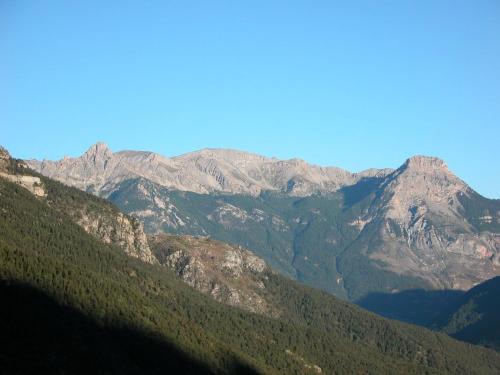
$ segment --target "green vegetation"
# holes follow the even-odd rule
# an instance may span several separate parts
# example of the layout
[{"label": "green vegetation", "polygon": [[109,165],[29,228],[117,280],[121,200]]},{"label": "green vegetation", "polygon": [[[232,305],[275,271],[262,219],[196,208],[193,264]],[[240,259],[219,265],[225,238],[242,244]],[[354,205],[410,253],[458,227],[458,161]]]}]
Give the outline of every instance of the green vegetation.
[{"label": "green vegetation", "polygon": [[[105,218],[109,221],[121,212],[115,205],[106,200],[91,194],[82,193],[79,189],[73,189],[59,182],[46,177],[24,166],[24,164],[14,159],[9,159],[9,164],[7,168],[7,172],[13,174],[27,175],[39,177],[47,194],[46,203],[52,208],[60,212],[70,216],[73,220],[78,220],[83,213],[93,216],[98,216],[102,219]],[[134,222],[138,224],[137,220],[130,218]]]},{"label": "green vegetation", "polygon": [[[399,358],[425,364],[431,367],[438,367],[440,371],[454,373],[466,373],[471,370],[463,367],[462,360],[472,355],[473,347],[463,347],[463,344],[451,340],[442,334],[436,333],[411,325],[394,321],[388,321],[348,303],[340,301],[323,292],[313,290],[298,283],[289,281],[274,273],[266,284],[269,293],[275,304],[283,306],[284,312],[282,319],[287,319],[305,324],[311,329],[323,330],[337,338],[341,337],[371,347],[376,348],[394,359]],[[488,371],[485,367],[481,370],[477,368],[473,371]],[[442,353],[454,353],[450,356]]]},{"label": "green vegetation", "polygon": [[[174,234],[209,235],[214,239],[242,246],[251,250],[283,274],[316,288],[324,290],[340,297],[356,300],[371,292],[392,290],[395,285],[410,289],[430,287],[426,281],[387,271],[378,267],[360,252],[365,242],[374,240],[377,223],[373,223],[358,240],[360,229],[354,221],[363,215],[377,197],[377,186],[380,181],[376,178],[368,178],[355,186],[343,189],[337,193],[325,196],[292,197],[277,193],[265,192],[258,197],[217,194],[199,194],[187,192],[172,191],[148,181],[140,179],[126,181],[108,198],[126,213],[150,209],[161,215],[163,209],[151,206],[151,198],[143,195],[141,185],[154,196],[171,203],[177,208],[176,215],[182,219],[184,225],[173,226],[168,224],[158,227],[158,218],[154,216],[144,217],[145,227],[150,233],[159,230]],[[229,213],[223,213],[224,217],[215,217],[220,207],[229,205],[237,210],[243,210],[251,216],[243,222]]]},{"label": "green vegetation", "polygon": [[433,327],[443,331],[460,340],[469,342],[500,350],[500,277],[496,277],[480,284],[467,292],[456,302],[449,306],[436,321]]},{"label": "green vegetation", "polygon": [[[264,192],[257,197],[219,194],[200,194],[170,190],[143,179],[124,181],[108,199],[126,212],[151,210],[155,215],[140,217],[144,220],[146,230],[153,234],[159,230],[175,234],[208,235],[217,240],[240,245],[253,251],[275,269],[287,276],[345,299],[358,302],[375,293],[391,293],[395,290],[430,290],[435,288],[429,281],[414,275],[396,273],[374,260],[366,253],[369,249],[383,246],[380,230],[387,225],[397,237],[402,238],[406,235],[398,224],[392,220],[385,221],[381,214],[365,225],[357,219],[364,217],[369,210],[378,209],[381,201],[386,201],[390,196],[381,196],[384,190],[380,188],[381,179],[367,178],[354,185],[332,194],[303,197],[291,197],[280,193]],[[469,196],[458,196],[463,206],[463,215],[479,233],[485,231],[500,233],[500,225],[495,217],[500,211],[500,200],[487,199],[471,191]],[[153,203],[153,198],[170,203],[176,208],[175,215],[183,222],[177,225],[170,220],[175,216]],[[428,320],[429,316],[423,317],[409,317],[411,321]],[[440,225],[428,219],[428,224]],[[168,220],[161,221],[164,214]],[[240,213],[248,216],[242,219]]]},{"label": "green vegetation", "polygon": [[100,202],[78,190],[59,185],[57,190],[49,190],[48,198],[36,198],[20,186],[0,179],[0,295],[9,307],[1,309],[2,343],[10,349],[0,354],[0,367],[3,373],[91,373],[150,374],[171,371],[185,373],[280,373],[287,374],[314,373],[314,365],[321,367],[324,373],[365,373],[376,374],[399,373],[498,373],[500,369],[500,356],[494,352],[459,343],[445,336],[414,327],[385,320],[321,292],[315,291],[274,274],[269,275],[267,288],[276,304],[283,308],[283,319],[275,320],[221,305],[184,284],[165,268],[146,264],[127,256],[118,247],[105,245],[86,233],[62,211],[53,207],[58,200],[68,205],[89,198],[89,202]]}]

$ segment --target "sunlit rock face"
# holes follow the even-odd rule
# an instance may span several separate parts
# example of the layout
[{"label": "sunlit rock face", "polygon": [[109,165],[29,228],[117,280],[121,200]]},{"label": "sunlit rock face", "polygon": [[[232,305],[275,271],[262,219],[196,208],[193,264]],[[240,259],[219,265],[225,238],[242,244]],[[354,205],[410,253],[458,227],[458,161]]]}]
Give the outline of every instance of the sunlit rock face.
[{"label": "sunlit rock face", "polygon": [[178,277],[191,286],[202,292],[211,296],[217,301],[253,312],[269,316],[279,316],[279,311],[266,300],[266,294],[264,282],[267,277],[265,272],[270,272],[264,261],[242,247],[230,245],[204,237],[180,236],[162,234],[150,237],[150,245],[159,262],[174,271]]},{"label": "sunlit rock face", "polygon": [[[29,165],[43,174],[109,199],[126,212],[142,221],[148,233],[168,232],[182,234],[205,235],[245,246],[286,275],[346,298],[356,299],[372,291],[395,292],[408,288],[425,288],[466,289],[500,273],[500,201],[487,199],[474,192],[467,184],[451,172],[444,161],[436,157],[414,156],[397,169],[372,169],[359,173],[352,173],[338,168],[313,166],[299,159],[281,160],[234,150],[207,149],[171,158],[148,152],[125,151],[113,153],[103,144],[95,144],[80,158],[68,158],[58,161],[27,161]],[[281,198],[268,198],[272,193]],[[291,199],[297,204],[288,206]]]},{"label": "sunlit rock face", "polygon": [[[363,250],[370,258],[381,262],[382,266],[394,272],[422,278],[428,281],[437,288],[452,289],[468,289],[480,282],[499,274],[500,235],[495,231],[482,231],[473,224],[474,218],[469,217],[465,205],[477,199],[477,194],[461,180],[450,171],[444,161],[433,157],[416,156],[409,159],[398,169],[387,177],[381,187],[383,192],[363,220],[373,223],[377,228],[374,237],[378,241],[372,241]],[[498,211],[496,216],[489,221],[499,223]],[[491,201],[492,207],[498,206],[498,202]]]},{"label": "sunlit rock face", "polygon": [[[40,177],[25,173],[33,173],[23,162],[12,159],[9,153],[4,148],[0,147],[0,176],[23,187],[39,198],[47,199],[49,204],[55,209],[63,212],[88,233],[108,244],[113,244],[118,246],[129,255],[150,263],[157,263],[156,259],[150,251],[143,225],[140,221],[122,213],[107,203],[99,209],[92,209],[82,203],[65,204],[61,205],[53,201]],[[103,144],[97,144],[86,153],[85,157],[93,165],[100,165],[110,153]]]},{"label": "sunlit rock face", "polygon": [[305,196],[315,193],[327,193],[335,191],[344,186],[351,185],[363,177],[387,174],[391,170],[369,170],[359,173],[352,173],[336,167],[322,167],[309,164],[299,159],[280,160],[240,151],[225,149],[206,149],[171,158],[167,158],[153,152],[124,151],[113,153],[104,143],[97,143],[89,148],[82,156],[75,158],[65,158],[58,161],[45,161],[27,160],[29,166],[47,176],[77,187],[105,196],[111,192],[120,182],[134,178],[145,178],[162,186],[177,190],[201,193],[222,192],[236,194],[246,194],[255,196],[266,190],[285,192],[290,195]]}]

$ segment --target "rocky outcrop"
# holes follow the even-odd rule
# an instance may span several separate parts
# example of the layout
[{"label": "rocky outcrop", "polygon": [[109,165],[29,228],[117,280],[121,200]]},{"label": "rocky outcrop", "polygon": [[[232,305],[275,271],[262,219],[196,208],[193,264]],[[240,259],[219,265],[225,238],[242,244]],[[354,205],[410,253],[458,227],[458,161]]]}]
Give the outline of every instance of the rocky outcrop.
[{"label": "rocky outcrop", "polygon": [[[97,144],[79,158],[66,158],[58,162],[28,162],[37,170],[64,182],[112,200],[126,212],[140,219],[151,234],[162,231],[198,235],[214,235],[221,239],[245,245],[279,270],[311,285],[355,299],[370,291],[395,292],[404,288],[467,289],[500,273],[500,202],[481,197],[450,171],[445,162],[436,157],[414,156],[397,169],[372,169],[356,174],[338,168],[313,166],[299,159],[281,160],[233,150],[207,149],[167,159],[155,153],[127,151],[113,153],[103,144]],[[307,210],[307,204],[288,206],[285,199],[307,198],[315,211]],[[283,206],[272,199],[283,199]],[[320,198],[325,204],[316,205]],[[235,199],[224,199],[230,195]]]},{"label": "rocky outcrop", "polygon": [[382,193],[366,215],[358,220],[372,225],[370,229],[376,228],[375,234],[363,251],[383,268],[399,274],[409,275],[429,281],[437,289],[468,289],[480,282],[500,274],[499,256],[500,258],[499,233],[478,230],[472,224],[462,203],[466,199],[475,199],[476,193],[450,171],[443,160],[432,157],[417,156],[407,160],[402,166],[386,178],[381,187]]},{"label": "rocky outcrop", "polygon": [[204,237],[180,236],[161,234],[150,237],[150,245],[154,253],[161,264],[173,270],[180,279],[203,293],[211,296],[217,301],[253,312],[269,316],[278,316],[279,312],[265,298],[265,288],[266,272],[270,272],[264,261],[245,249],[233,246]]},{"label": "rocky outcrop", "polygon": [[23,187],[29,191],[33,194],[38,197],[46,197],[46,192],[40,178],[35,176],[26,175],[22,175],[14,173],[12,166],[16,163],[11,157],[8,151],[4,148],[0,146],[0,177],[4,178]]},{"label": "rocky outcrop", "polygon": [[142,224],[138,221],[120,212],[115,213],[111,215],[104,215],[82,209],[81,211],[70,214],[75,218],[75,222],[81,226],[86,232],[98,238],[105,243],[115,245],[120,247],[129,255],[137,258],[145,262],[153,264],[157,262],[149,247],[145,233],[144,233]]},{"label": "rocky outcrop", "polygon": [[23,187],[29,191],[36,196],[40,197],[44,197],[47,195],[44,188],[40,178],[32,176],[24,175],[13,175],[5,173],[0,172],[0,176]]},{"label": "rocky outcrop", "polygon": [[[102,200],[92,202],[97,199],[89,195],[87,199],[74,199],[73,195],[69,200],[65,195],[69,192],[59,189],[57,197],[48,194],[47,187],[40,177],[15,173],[21,171],[25,173],[33,173],[27,166],[16,160],[12,159],[9,153],[4,148],[0,147],[0,176],[25,188],[36,196],[44,198],[50,206],[67,215],[87,232],[105,243],[118,246],[129,255],[150,263],[157,263],[156,259],[151,252],[141,223],[136,219],[122,213],[106,201]],[[85,158],[94,166],[99,165],[104,166],[106,155],[110,155],[103,144],[97,144],[86,153]],[[77,190],[77,195],[86,195]],[[47,184],[55,184],[50,179]]]},{"label": "rocky outcrop", "polygon": [[387,175],[392,170],[369,170],[359,173],[352,173],[336,167],[322,167],[309,164],[299,159],[281,160],[234,150],[222,149],[206,149],[171,158],[167,158],[151,152],[124,151],[112,153],[104,143],[97,143],[81,156],[77,158],[65,158],[59,161],[43,161],[31,160],[27,161],[30,167],[47,176],[87,191],[106,197],[111,193],[120,182],[135,178],[144,178],[162,186],[177,190],[201,193],[222,192],[236,194],[258,195],[265,190],[278,191],[297,196],[305,196],[316,193],[330,193],[366,177]]},{"label": "rocky outcrop", "polygon": [[9,153],[4,147],[0,146],[0,171],[2,172],[6,172],[9,167],[10,163],[11,157]]}]

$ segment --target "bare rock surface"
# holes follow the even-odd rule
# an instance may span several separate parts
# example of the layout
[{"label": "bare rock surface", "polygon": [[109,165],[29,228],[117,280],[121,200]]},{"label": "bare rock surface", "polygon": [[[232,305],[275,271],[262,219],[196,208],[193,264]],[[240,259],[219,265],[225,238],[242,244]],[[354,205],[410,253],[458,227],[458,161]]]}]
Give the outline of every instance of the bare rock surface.
[{"label": "bare rock surface", "polygon": [[115,244],[121,248],[129,255],[140,259],[145,262],[153,264],[157,262],[149,247],[146,235],[140,222],[120,212],[112,213],[111,215],[101,214],[83,209],[82,210],[71,213],[76,223],[82,227],[86,232],[91,234],[108,244]]},{"label": "bare rock surface", "polygon": [[[0,146],[0,176],[25,188],[38,197],[45,198],[49,205],[67,215],[87,232],[107,244],[114,244],[121,248],[129,255],[150,263],[157,263],[156,259],[150,251],[147,238],[144,232],[142,223],[136,219],[122,213],[107,202],[102,201],[100,205],[84,204],[85,200],[73,200],[69,205],[67,200],[59,198],[55,199],[48,194],[47,188],[40,177],[36,176],[12,173],[12,165],[17,164],[16,169],[20,171],[31,172],[22,162],[12,159],[9,153],[4,148]],[[96,145],[86,156],[95,164],[99,164],[101,159],[99,155],[106,154],[106,150],[100,145]]]},{"label": "bare rock surface", "polygon": [[43,185],[39,177],[19,175],[14,175],[0,172],[0,176],[23,187],[29,191],[36,196],[41,197],[45,197],[46,195]]},{"label": "bare rock surface", "polygon": [[266,290],[263,282],[267,276],[265,271],[269,271],[264,261],[249,251],[239,246],[234,246],[204,237],[180,236],[162,234],[149,237],[151,247],[160,264],[170,268],[185,282],[203,293],[211,296],[217,301],[253,312],[269,316],[278,316],[279,312],[266,299]]},{"label": "bare rock surface", "polygon": [[[377,241],[371,241],[365,249],[366,254],[385,268],[399,274],[404,274],[426,279],[437,289],[468,289],[485,280],[500,274],[500,233],[479,230],[472,225],[463,204],[466,200],[473,201],[477,195],[470,187],[450,171],[444,161],[433,157],[416,156],[409,159],[398,169],[386,178],[382,186],[384,192],[365,217],[358,219],[364,223],[372,223],[377,226]],[[500,222],[498,213],[489,220]]]},{"label": "bare rock surface", "polygon": [[[27,161],[30,166],[43,174],[109,199],[128,181],[138,181],[136,190],[121,194],[121,207],[145,223],[150,232],[165,230],[185,234],[210,235],[230,232],[237,239],[260,230],[259,242],[246,238],[242,244],[256,243],[254,250],[269,263],[290,275],[300,274],[314,286],[320,285],[328,291],[349,288],[348,295],[357,298],[371,288],[390,293],[400,291],[402,278],[408,278],[406,285],[410,287],[430,287],[440,289],[467,289],[487,279],[500,274],[500,201],[481,197],[451,171],[443,160],[435,157],[417,156],[410,158],[398,169],[370,169],[360,173],[351,173],[340,168],[314,166],[300,159],[280,160],[235,150],[206,149],[171,158],[148,152],[124,151],[113,153],[103,143],[92,146],[82,157],[55,161]],[[305,210],[280,211],[279,206],[268,210],[251,202],[247,204],[224,200],[207,203],[203,216],[199,216],[200,207],[191,206],[189,215],[184,204],[190,199],[171,199],[171,191],[190,192],[205,195],[229,194],[256,197],[264,191],[279,192],[286,197],[310,197],[319,194],[325,199],[334,198],[347,203],[335,218],[324,212],[313,217]],[[297,235],[327,218],[334,221],[324,223],[324,236],[308,242],[307,257],[296,254]],[[338,285],[334,287],[321,282],[312,273],[322,265],[327,268],[324,276],[334,275]],[[324,253],[333,251],[337,260],[323,263]],[[373,275],[373,282],[359,269],[362,262]],[[301,258],[306,262],[315,258],[310,267],[297,263]],[[346,237],[347,227],[356,230],[354,237]],[[272,232],[274,237],[268,239],[263,233]],[[389,277],[380,270],[396,274]],[[209,201],[199,198],[196,204]],[[363,289],[355,287],[364,283]]]},{"label": "bare rock surface", "polygon": [[33,194],[38,197],[46,197],[46,192],[40,178],[35,176],[23,175],[12,173],[11,168],[12,163],[15,163],[6,149],[0,146],[0,177],[2,177],[25,188]]},{"label": "bare rock surface", "polygon": [[89,148],[82,156],[75,158],[65,158],[58,161],[42,161],[32,160],[26,161],[30,167],[47,176],[84,190],[90,191],[106,197],[120,182],[134,178],[144,178],[158,184],[172,189],[200,193],[223,192],[227,193],[257,195],[264,190],[274,190],[297,196],[304,196],[316,193],[327,193],[336,191],[344,186],[353,184],[363,177],[388,174],[391,170],[382,170],[372,169],[359,173],[352,173],[336,167],[322,167],[309,164],[299,159],[281,160],[229,149],[206,149],[170,158],[151,152],[130,151],[112,152],[104,143],[97,143]]}]

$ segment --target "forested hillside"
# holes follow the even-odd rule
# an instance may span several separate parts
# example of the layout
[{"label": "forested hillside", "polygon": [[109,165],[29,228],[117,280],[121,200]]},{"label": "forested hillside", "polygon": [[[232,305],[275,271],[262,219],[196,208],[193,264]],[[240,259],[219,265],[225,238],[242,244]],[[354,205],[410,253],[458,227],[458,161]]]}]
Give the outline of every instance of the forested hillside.
[{"label": "forested hillside", "polygon": [[[270,277],[266,287],[286,312],[281,319],[268,318],[222,305],[190,288],[163,267],[146,263],[129,256],[118,246],[105,244],[87,233],[66,214],[49,206],[50,197],[37,197],[21,186],[1,179],[0,190],[0,272],[2,295],[8,303],[2,312],[3,342],[10,348],[0,356],[1,368],[7,373],[89,373],[98,368],[103,373],[159,373],[168,368],[182,373],[203,371],[222,373],[258,372],[263,373],[326,373],[444,373],[497,373],[500,369],[500,356],[493,352],[457,342],[444,336],[411,326],[384,320],[325,294],[289,281],[280,276]],[[75,189],[62,187],[57,194],[74,196],[77,201],[87,195]]]},{"label": "forested hillside", "polygon": [[482,197],[449,169],[445,161],[436,157],[419,155],[411,156],[397,169],[370,169],[356,174],[334,167],[319,167],[298,159],[280,160],[235,150],[207,149],[170,158],[152,152],[138,151],[112,152],[104,143],[96,143],[79,157],[52,161],[27,160],[31,167],[47,176],[108,199],[122,210],[143,222],[148,233],[166,232],[174,234],[207,235],[222,241],[240,245],[254,252],[281,273],[309,285],[355,302],[369,297],[372,301],[382,293],[390,294],[414,289],[437,290],[465,290],[500,274],[500,201]]},{"label": "forested hillside", "polygon": [[500,277],[496,277],[481,284],[473,288],[466,293],[457,301],[446,308],[436,320],[434,327],[443,331],[458,339],[469,342],[500,350]]}]

